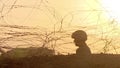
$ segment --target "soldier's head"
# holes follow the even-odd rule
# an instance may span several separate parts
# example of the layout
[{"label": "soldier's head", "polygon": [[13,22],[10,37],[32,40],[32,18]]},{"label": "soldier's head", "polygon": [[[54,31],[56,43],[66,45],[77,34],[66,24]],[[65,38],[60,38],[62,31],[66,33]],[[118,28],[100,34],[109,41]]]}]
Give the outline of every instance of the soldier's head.
[{"label": "soldier's head", "polygon": [[79,44],[82,42],[85,42],[87,39],[87,35],[85,31],[81,30],[76,30],[78,31],[73,32],[71,37],[73,38],[76,45],[77,47],[78,45]]}]

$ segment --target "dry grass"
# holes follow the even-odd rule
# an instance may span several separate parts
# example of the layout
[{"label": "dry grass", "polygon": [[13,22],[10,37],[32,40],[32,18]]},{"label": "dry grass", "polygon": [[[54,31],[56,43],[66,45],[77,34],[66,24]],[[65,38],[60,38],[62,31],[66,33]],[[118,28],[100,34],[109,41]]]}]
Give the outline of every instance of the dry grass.
[{"label": "dry grass", "polygon": [[1,63],[1,68],[119,68],[120,66],[120,62],[119,64],[120,60],[120,55],[104,54],[93,54],[90,58],[89,56],[89,60],[88,57],[80,56],[73,55],[69,55],[63,56],[65,55],[50,56],[44,56],[34,57],[36,56],[32,57],[27,57],[23,58],[15,59],[4,58]]}]

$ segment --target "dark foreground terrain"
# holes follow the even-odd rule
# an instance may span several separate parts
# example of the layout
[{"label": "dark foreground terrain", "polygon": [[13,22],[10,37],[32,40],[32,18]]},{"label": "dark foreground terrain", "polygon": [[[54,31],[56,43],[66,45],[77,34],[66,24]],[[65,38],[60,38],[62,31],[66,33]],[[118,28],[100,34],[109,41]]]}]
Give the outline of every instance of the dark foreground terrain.
[{"label": "dark foreground terrain", "polygon": [[0,68],[120,68],[120,55],[104,54],[92,54],[92,55],[88,57],[86,56],[69,55],[64,56],[66,55],[49,56],[38,56],[36,57],[37,56],[30,57],[18,58],[12,59],[8,58],[4,58],[0,59]]}]

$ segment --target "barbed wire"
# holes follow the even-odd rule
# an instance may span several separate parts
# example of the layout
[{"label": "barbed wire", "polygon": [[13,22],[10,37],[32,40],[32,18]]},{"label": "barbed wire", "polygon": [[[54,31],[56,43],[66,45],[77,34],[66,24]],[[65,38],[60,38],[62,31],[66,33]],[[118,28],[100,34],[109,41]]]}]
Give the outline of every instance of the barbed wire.
[{"label": "barbed wire", "polygon": [[[96,43],[103,41],[104,41],[103,38],[107,40],[109,40],[105,38],[106,34],[111,34],[115,32],[114,29],[115,31],[114,27],[107,26],[111,28],[106,31],[103,31],[105,29],[101,29],[104,27],[100,25],[101,21],[101,16],[104,12],[109,14],[109,11],[105,9],[102,5],[98,0],[94,0],[99,6],[103,8],[104,9],[93,9],[88,3],[84,3],[86,4],[92,9],[88,10],[77,10],[71,11],[66,14],[62,16],[57,11],[55,7],[50,5],[49,1],[45,0],[35,0],[34,4],[32,5],[22,5],[18,3],[18,0],[5,0],[7,1],[0,0],[0,5],[1,3],[0,10],[0,24],[1,22],[0,29],[6,30],[4,31],[6,32],[1,32],[2,34],[6,36],[5,38],[1,37],[0,42],[0,44],[1,46],[8,43],[12,41],[12,42],[16,41],[20,43],[22,42],[27,43],[24,45],[32,45],[30,46],[39,45],[46,46],[50,45],[54,48],[57,47],[58,44],[57,41],[62,40],[66,41],[64,39],[70,37],[71,33],[75,30],[77,29],[81,29],[85,30],[89,32],[89,31],[94,30],[95,32],[99,32],[97,31],[100,30],[102,31],[98,34],[102,37],[101,38],[96,35],[90,36],[94,38],[94,39],[98,39],[96,41],[92,41],[92,42],[88,44],[92,47],[92,46],[96,46]],[[39,27],[39,25],[35,27],[31,27],[23,25],[24,26],[16,25],[10,22],[7,18],[13,17],[8,15],[16,9],[17,10],[19,8],[30,9],[29,14],[28,12],[26,16],[22,21],[23,23],[27,23],[31,18],[32,17],[35,10],[39,10],[39,11],[44,13],[50,20],[51,22],[54,27],[52,31],[50,30],[42,32],[42,30],[38,31],[41,27]],[[70,23],[74,22],[75,16],[76,15],[82,13],[80,12],[89,13],[84,17],[85,18],[78,20],[84,24],[86,20],[88,20],[89,17],[96,12],[97,16],[96,24],[90,25],[92,24],[90,24],[83,26],[75,26],[75,29],[74,28],[74,26]],[[68,23],[71,29],[68,30],[64,27],[65,21],[66,20],[69,15],[71,18]],[[61,43],[59,46],[61,45],[70,44],[72,43],[69,41],[67,42],[61,42]],[[33,43],[33,40],[31,39],[34,39],[40,43],[36,44],[38,43]],[[116,52],[115,46],[112,46],[114,49]],[[52,23],[54,21],[52,21],[54,18],[55,22],[56,23]],[[113,20],[112,24],[114,25],[115,22]],[[96,30],[93,26],[96,26],[97,28]],[[18,17],[16,16],[12,15],[15,17]],[[107,45],[108,47],[106,48],[109,48],[109,46]],[[91,33],[87,34],[90,35]],[[103,45],[106,44],[105,42]],[[112,23],[107,23],[110,24]],[[110,41],[113,42],[115,41]],[[14,43],[10,44],[11,45]],[[14,45],[16,44],[15,42]],[[58,27],[59,25],[59,29]],[[95,34],[94,32],[93,34]],[[21,43],[20,45],[22,45]],[[3,25],[4,24],[6,25]]]}]

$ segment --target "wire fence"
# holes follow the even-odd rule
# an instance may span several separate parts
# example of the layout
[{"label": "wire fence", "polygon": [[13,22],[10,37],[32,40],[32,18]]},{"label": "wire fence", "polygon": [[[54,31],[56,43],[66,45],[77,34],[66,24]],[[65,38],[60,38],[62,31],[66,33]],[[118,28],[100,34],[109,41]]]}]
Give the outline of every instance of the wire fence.
[{"label": "wire fence", "polygon": [[[70,52],[64,51],[65,49],[73,51],[75,51],[76,50],[69,47],[72,47],[74,45],[71,38],[71,33],[76,30],[85,30],[88,34],[89,39],[87,42],[92,51],[98,53],[102,52],[105,53],[111,53],[111,51],[114,53],[119,53],[119,34],[118,21],[117,23],[114,18],[113,20],[112,17],[110,19],[106,19],[103,17],[105,13],[109,14],[109,11],[105,9],[99,1],[100,0],[92,0],[103,9],[94,9],[90,6],[89,5],[87,0],[85,0],[86,2],[85,4],[89,6],[92,9],[85,10],[79,9],[70,11],[63,15],[55,8],[56,5],[51,4],[50,1],[44,0],[32,0],[28,1],[20,0],[22,1],[16,0],[0,0],[0,46],[1,50],[5,48],[6,49],[12,48],[27,47],[47,47],[57,51],[58,52],[63,51],[64,53],[68,53]],[[37,25],[35,26],[26,26],[27,23],[27,25],[29,24],[33,25],[35,23]],[[49,21],[42,22],[42,21],[44,18]],[[49,22],[50,24],[47,24],[46,26],[45,22]],[[75,23],[75,22],[81,22],[76,24]],[[41,19],[39,18],[40,16],[41,18]],[[35,22],[33,23],[30,22]],[[35,20],[34,18],[35,16]]]}]

